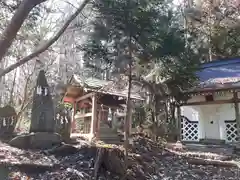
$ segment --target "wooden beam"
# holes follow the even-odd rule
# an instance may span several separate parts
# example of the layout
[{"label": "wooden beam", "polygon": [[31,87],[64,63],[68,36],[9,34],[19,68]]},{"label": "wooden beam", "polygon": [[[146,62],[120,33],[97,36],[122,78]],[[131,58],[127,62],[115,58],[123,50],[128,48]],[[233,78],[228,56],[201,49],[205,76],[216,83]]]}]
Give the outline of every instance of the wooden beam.
[{"label": "wooden beam", "polygon": [[92,93],[90,93],[82,96],[76,99],[75,102],[78,102],[82,100],[86,99],[90,97],[92,97],[96,94],[94,92]]},{"label": "wooden beam", "polygon": [[87,117],[91,117],[92,115],[92,113],[86,113],[84,114],[77,114],[75,115],[75,119],[83,118]]},{"label": "wooden beam", "polygon": [[234,97],[234,104],[235,114],[237,126],[238,137],[238,141],[240,141],[240,118],[239,105],[238,92],[235,92],[233,93]]},{"label": "wooden beam", "polygon": [[240,88],[238,87],[223,87],[225,88],[220,88],[216,89],[212,88],[214,89],[197,89],[185,92],[186,94],[195,93],[199,93],[210,92],[214,93],[214,92],[229,91],[233,92],[234,91],[240,91]]},{"label": "wooden beam", "polygon": [[190,102],[182,104],[182,106],[190,106],[203,105],[207,105],[222,104],[227,104],[237,102],[239,103],[240,101],[240,99],[235,99],[237,100],[231,99],[227,99],[229,100],[222,100],[210,101],[206,102],[208,101],[193,102]]}]

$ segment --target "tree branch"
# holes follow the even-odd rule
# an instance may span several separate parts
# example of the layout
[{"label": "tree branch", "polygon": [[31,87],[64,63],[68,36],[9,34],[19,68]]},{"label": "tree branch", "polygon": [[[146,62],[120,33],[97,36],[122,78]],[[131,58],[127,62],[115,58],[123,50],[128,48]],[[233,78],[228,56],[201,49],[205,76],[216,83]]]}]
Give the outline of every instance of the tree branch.
[{"label": "tree branch", "polygon": [[10,22],[10,23],[6,28],[2,34],[0,38],[0,62],[1,62],[4,56],[11,45],[17,34],[22,25],[32,9],[37,5],[47,0],[23,0],[22,2],[16,11]]},{"label": "tree branch", "polygon": [[84,1],[81,5],[75,12],[75,13],[71,15],[67,21],[65,23],[61,29],[57,32],[55,36],[54,36],[50,39],[44,44],[39,46],[34,52],[27,56],[21,59],[14,64],[11,65],[5,69],[1,72],[0,73],[0,77],[1,77],[10,72],[18,67],[31,60],[35,57],[47,50],[50,46],[56,42],[65,31],[73,20],[81,13],[84,8],[90,1],[91,0],[84,0]]}]

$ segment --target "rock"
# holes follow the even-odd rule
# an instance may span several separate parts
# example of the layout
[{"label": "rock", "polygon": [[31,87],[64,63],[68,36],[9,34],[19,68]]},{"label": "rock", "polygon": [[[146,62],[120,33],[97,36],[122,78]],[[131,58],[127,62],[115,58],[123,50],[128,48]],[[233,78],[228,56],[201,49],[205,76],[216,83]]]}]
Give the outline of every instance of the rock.
[{"label": "rock", "polygon": [[177,141],[173,147],[174,150],[183,151],[186,149],[183,144],[179,141]]},{"label": "rock", "polygon": [[20,135],[16,137],[15,137],[11,140],[10,140],[9,144],[12,146],[23,149],[27,149],[30,143],[30,137],[31,135],[29,134],[27,135]]},{"label": "rock", "polygon": [[56,145],[60,145],[62,141],[62,139],[60,135],[56,133],[39,132],[35,133],[31,136],[31,146],[34,148],[39,149],[43,149],[41,148],[46,149],[51,148],[51,147]]},{"label": "rock", "polygon": [[60,145],[62,141],[62,139],[60,135],[56,133],[38,132],[37,133],[33,133],[25,135],[21,135],[14,138],[9,142],[10,145],[18,148],[25,149],[49,149],[53,147],[53,146]]},{"label": "rock", "polygon": [[167,148],[175,151],[183,152],[187,149],[186,148],[180,141],[175,142],[177,143],[168,143],[166,146]]}]

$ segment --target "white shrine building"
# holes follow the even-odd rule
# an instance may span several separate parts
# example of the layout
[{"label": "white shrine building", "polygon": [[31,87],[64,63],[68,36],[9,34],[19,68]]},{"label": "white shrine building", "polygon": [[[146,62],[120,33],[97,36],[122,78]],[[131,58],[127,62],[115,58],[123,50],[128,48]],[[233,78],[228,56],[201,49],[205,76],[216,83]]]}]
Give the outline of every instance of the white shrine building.
[{"label": "white shrine building", "polygon": [[197,75],[200,81],[199,86],[194,88],[187,92],[190,97],[186,103],[182,105],[181,110],[181,140],[188,142],[198,142],[204,140],[220,140],[226,143],[231,143],[237,141],[238,134],[240,126],[240,117],[239,113],[240,97],[240,58],[236,58],[234,59],[217,60],[209,63],[202,64],[201,71],[198,72]]}]

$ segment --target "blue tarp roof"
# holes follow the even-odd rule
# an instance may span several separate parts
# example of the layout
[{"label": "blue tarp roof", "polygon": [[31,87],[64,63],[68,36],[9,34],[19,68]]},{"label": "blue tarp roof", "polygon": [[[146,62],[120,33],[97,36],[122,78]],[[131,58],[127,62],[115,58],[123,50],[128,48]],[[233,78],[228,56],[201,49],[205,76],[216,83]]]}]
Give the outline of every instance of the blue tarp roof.
[{"label": "blue tarp roof", "polygon": [[207,63],[201,65],[201,71],[197,72],[197,76],[199,77],[200,83],[200,88],[199,85],[197,89],[209,89],[207,88],[216,89],[227,88],[236,87],[240,87],[240,58],[234,58],[236,59],[231,59],[217,60]]}]

